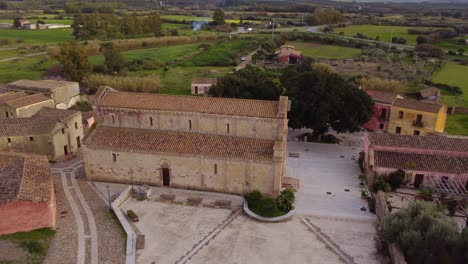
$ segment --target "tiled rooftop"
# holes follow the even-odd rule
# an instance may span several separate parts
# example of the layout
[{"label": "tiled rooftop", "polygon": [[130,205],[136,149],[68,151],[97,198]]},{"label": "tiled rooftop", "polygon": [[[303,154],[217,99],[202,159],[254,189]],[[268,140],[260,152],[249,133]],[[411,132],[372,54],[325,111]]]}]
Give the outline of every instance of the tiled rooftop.
[{"label": "tiled rooftop", "polygon": [[8,84],[7,85],[8,88],[14,88],[21,89],[26,88],[29,90],[34,90],[46,92],[50,92],[54,89],[60,87],[68,85],[73,84],[73,82],[64,81],[52,80],[19,80]]},{"label": "tiled rooftop", "polygon": [[400,135],[385,133],[368,133],[368,137],[371,144],[377,146],[397,147],[402,148],[410,148],[432,150],[464,152],[468,153],[468,139],[460,138],[451,138],[440,136],[424,136]]},{"label": "tiled rooftop", "polygon": [[375,165],[379,167],[399,169],[404,169],[409,162],[415,165],[414,170],[459,174],[457,173],[468,173],[468,157],[462,157],[443,155],[439,155],[407,153],[384,151],[375,151]]},{"label": "tiled rooftop", "polygon": [[191,83],[194,84],[213,84],[211,85],[217,84],[218,80],[215,78],[195,78],[191,80]]},{"label": "tiled rooftop", "polygon": [[14,108],[19,108],[30,105],[42,102],[48,100],[52,99],[42,94],[32,94],[34,95],[29,95],[15,99],[7,101],[5,103]]},{"label": "tiled rooftop", "polygon": [[5,204],[19,200],[20,201],[25,201],[41,203],[49,203],[51,200],[51,191],[53,187],[52,178],[48,160],[46,156],[33,155],[29,154],[9,153],[0,152],[0,204]]},{"label": "tiled rooftop", "polygon": [[393,104],[393,103],[396,99],[398,95],[390,93],[380,91],[372,90],[365,90],[365,92],[374,100],[372,101],[379,102],[389,104]]},{"label": "tiled rooftop", "polygon": [[163,131],[147,129],[120,128],[114,127],[98,127],[95,131],[86,141],[89,148],[116,151],[150,153],[163,153],[186,154],[217,157],[259,160],[269,160],[273,159],[273,149],[275,142],[271,140],[257,139],[194,133],[170,131]]},{"label": "tiled rooftop", "polygon": [[426,112],[437,113],[439,112],[442,106],[441,104],[435,103],[431,103],[419,101],[404,99],[397,98],[394,103],[393,106],[410,109]]},{"label": "tiled rooftop", "polygon": [[276,118],[278,113],[278,101],[269,101],[211,97],[189,96],[183,96],[143,93],[119,92],[109,92],[100,99],[98,106],[103,107],[151,110],[167,111],[188,112],[212,114],[266,118]]}]

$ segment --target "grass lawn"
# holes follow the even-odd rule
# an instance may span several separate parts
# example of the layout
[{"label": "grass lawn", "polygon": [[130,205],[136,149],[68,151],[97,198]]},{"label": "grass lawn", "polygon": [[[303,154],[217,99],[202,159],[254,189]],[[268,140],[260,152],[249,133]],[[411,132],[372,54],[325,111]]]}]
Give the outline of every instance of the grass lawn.
[{"label": "grass lawn", "polygon": [[[27,254],[27,263],[42,263],[48,251],[49,245],[51,238],[55,235],[56,231],[48,228],[42,228],[44,229],[39,229],[28,232],[22,232],[13,234],[5,235],[0,236],[0,240],[7,240],[16,244],[29,254]],[[8,263],[13,263],[11,262],[5,262]]]},{"label": "grass lawn", "polygon": [[445,129],[446,132],[450,134],[468,136],[468,115],[466,114],[454,114],[452,115],[448,115],[447,118]]},{"label": "grass lawn", "polygon": [[460,87],[464,94],[456,96],[452,94],[442,91],[441,101],[446,104],[454,106],[459,106],[468,107],[468,66],[461,65],[453,63],[444,63],[440,70],[435,73],[432,78],[432,81],[436,83],[441,83]]},{"label": "grass lawn", "polygon": [[57,43],[73,39],[72,33],[72,29],[62,29],[40,30],[20,30],[4,29],[0,29],[0,39],[9,39],[13,42],[13,46],[17,39],[23,39],[24,43],[31,44],[42,44]]},{"label": "grass lawn", "polygon": [[[124,58],[126,62],[136,59],[141,59],[145,58],[156,59],[164,63],[170,62],[174,60],[187,55],[198,50],[198,48],[201,43],[195,43],[193,44],[186,44],[182,45],[161,47],[155,48],[143,49],[127,51],[121,53]],[[104,64],[104,56],[100,55],[89,57],[90,63],[95,64]]]},{"label": "grass lawn", "polygon": [[[408,27],[404,26],[390,26],[368,25],[353,25],[342,28],[335,28],[334,33],[338,34],[339,32],[343,32],[345,36],[353,36],[360,33],[374,40],[378,36],[380,37],[380,41],[389,42],[392,36],[395,37],[402,37],[406,39],[408,45],[416,45],[416,39],[418,35],[414,34],[408,34]],[[429,29],[422,27],[416,27],[422,29]]]},{"label": "grass lawn", "polygon": [[15,81],[21,79],[39,79],[46,73],[49,68],[58,62],[54,59],[48,56],[37,56],[33,57],[25,58],[4,62],[0,62],[0,83],[6,83]]},{"label": "grass lawn", "polygon": [[356,57],[360,55],[361,51],[360,49],[344,47],[328,45],[322,45],[317,43],[305,42],[287,42],[288,45],[293,45],[298,50],[305,56],[316,58],[331,59],[347,59]]},{"label": "grass lawn", "polygon": [[437,43],[435,44],[438,46],[442,48],[447,50],[458,51],[458,49],[464,49],[466,53],[467,51],[468,53],[468,45],[463,45],[457,44],[457,40],[460,39],[461,39],[465,40],[468,36],[461,38],[459,37],[451,39],[444,40]]}]

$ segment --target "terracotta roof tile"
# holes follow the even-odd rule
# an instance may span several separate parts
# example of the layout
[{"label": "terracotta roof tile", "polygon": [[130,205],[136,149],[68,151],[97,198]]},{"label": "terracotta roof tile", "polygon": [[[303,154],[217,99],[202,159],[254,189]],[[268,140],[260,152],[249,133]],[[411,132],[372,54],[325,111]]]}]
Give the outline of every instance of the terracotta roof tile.
[{"label": "terracotta roof tile", "polygon": [[398,95],[390,93],[380,91],[372,90],[365,90],[365,92],[374,100],[372,101],[379,102],[389,104],[393,104],[393,103],[396,99]]},{"label": "terracotta roof tile", "polygon": [[196,155],[230,158],[236,158],[258,160],[269,160],[273,159],[274,140],[257,139],[194,133],[170,131],[163,131],[147,129],[141,129],[110,127],[98,127],[95,131],[86,141],[89,148],[129,152],[141,152],[189,154]]},{"label": "terracotta roof tile", "polygon": [[8,102],[5,103],[14,108],[19,108],[30,105],[42,102],[48,100],[52,99],[42,94],[32,94],[34,95],[30,95],[23,97],[7,101]]},{"label": "terracotta roof tile", "polygon": [[420,154],[383,151],[375,151],[375,165],[379,167],[399,169],[404,169],[409,162],[415,165],[415,170],[457,174],[462,173],[468,173],[468,157],[462,157],[443,155]]},{"label": "terracotta roof tile", "polygon": [[217,84],[218,81],[217,78],[195,78],[193,79],[192,79],[191,83],[194,84],[210,84],[214,85]]},{"label": "terracotta roof tile", "polygon": [[453,138],[438,136],[424,136],[400,135],[385,133],[368,133],[368,137],[371,144],[377,146],[397,147],[404,148],[410,148],[432,150],[464,152],[468,153],[468,139],[460,138]]},{"label": "terracotta roof tile", "polygon": [[394,103],[393,106],[410,109],[422,111],[427,112],[438,113],[443,105],[436,103],[430,103],[419,101],[404,99],[397,98]]},{"label": "terracotta roof tile", "polygon": [[0,94],[0,103],[8,102],[8,101],[23,97],[27,96],[27,94],[23,92],[7,92],[3,94]]},{"label": "terracotta roof tile", "polygon": [[0,182],[0,204],[6,204],[17,200],[41,203],[49,203],[51,200],[51,193],[53,186],[52,178],[48,160],[46,156],[42,156],[29,154],[10,153],[0,152]]},{"label": "terracotta roof tile", "polygon": [[98,106],[102,107],[123,108],[149,110],[188,112],[225,115],[242,116],[265,118],[276,118],[278,111],[278,101],[271,101],[253,100],[226,98],[205,97],[195,96],[183,96],[143,93],[118,92],[108,92],[100,101]]}]

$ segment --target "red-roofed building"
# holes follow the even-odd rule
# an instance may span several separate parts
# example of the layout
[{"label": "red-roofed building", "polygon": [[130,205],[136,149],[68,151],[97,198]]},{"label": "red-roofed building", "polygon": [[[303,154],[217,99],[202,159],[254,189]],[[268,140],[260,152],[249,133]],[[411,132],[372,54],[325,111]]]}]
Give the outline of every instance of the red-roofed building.
[{"label": "red-roofed building", "polygon": [[364,128],[370,131],[380,131],[384,132],[387,131],[390,114],[391,107],[394,102],[398,97],[398,95],[374,90],[364,90],[373,100],[375,104],[374,107],[374,114],[370,121],[363,125]]}]

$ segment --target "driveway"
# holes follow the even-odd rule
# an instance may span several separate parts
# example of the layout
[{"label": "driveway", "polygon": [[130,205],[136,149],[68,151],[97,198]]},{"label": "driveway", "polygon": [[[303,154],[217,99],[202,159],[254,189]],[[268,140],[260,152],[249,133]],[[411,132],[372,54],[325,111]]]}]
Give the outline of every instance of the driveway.
[{"label": "driveway", "polygon": [[[358,177],[360,172],[357,161],[361,147],[340,145],[311,143],[303,142],[288,142],[287,147],[287,156],[290,153],[299,153],[299,158],[286,157],[286,175],[300,179],[300,187],[297,194],[296,213],[303,215],[311,215],[327,217],[332,217],[356,219],[376,219],[375,215],[368,212],[368,207],[367,202],[360,197],[360,189]],[[366,208],[366,211],[361,211],[362,206]]]}]

